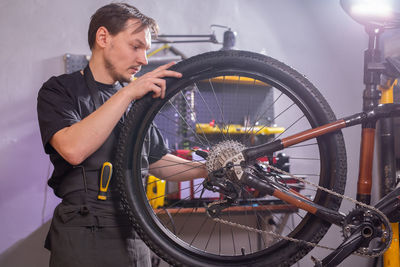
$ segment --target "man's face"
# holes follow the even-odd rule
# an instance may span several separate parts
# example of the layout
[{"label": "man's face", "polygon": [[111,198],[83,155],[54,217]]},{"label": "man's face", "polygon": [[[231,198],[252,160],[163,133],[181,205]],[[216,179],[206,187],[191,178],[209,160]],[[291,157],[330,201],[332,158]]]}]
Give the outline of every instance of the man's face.
[{"label": "man's face", "polygon": [[129,82],[140,69],[142,65],[147,65],[148,63],[146,53],[151,44],[151,35],[147,26],[142,30],[138,32],[135,32],[140,25],[138,20],[131,19],[126,22],[124,30],[114,36],[110,36],[110,42],[104,51],[104,58],[107,70],[114,80],[124,82]]}]

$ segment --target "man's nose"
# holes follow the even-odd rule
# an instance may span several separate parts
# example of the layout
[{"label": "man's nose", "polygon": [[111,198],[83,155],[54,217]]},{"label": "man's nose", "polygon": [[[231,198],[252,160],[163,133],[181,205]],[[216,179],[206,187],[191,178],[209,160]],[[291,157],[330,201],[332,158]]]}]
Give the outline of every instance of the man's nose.
[{"label": "man's nose", "polygon": [[147,65],[148,63],[147,55],[145,51],[144,53],[141,53],[138,58],[138,63],[141,65]]}]

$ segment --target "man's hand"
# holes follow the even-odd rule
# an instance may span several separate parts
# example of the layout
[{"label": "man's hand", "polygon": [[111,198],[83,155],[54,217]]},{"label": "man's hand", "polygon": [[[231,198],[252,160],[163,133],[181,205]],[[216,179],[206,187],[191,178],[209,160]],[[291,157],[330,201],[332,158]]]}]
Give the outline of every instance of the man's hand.
[{"label": "man's hand", "polygon": [[161,66],[152,71],[147,73],[142,76],[131,82],[127,86],[122,89],[128,90],[132,98],[132,100],[136,100],[141,98],[149,92],[153,92],[153,98],[165,98],[166,82],[163,78],[166,77],[170,77],[181,78],[183,74],[173,71],[167,69],[172,66],[176,63],[174,61],[169,63]]}]

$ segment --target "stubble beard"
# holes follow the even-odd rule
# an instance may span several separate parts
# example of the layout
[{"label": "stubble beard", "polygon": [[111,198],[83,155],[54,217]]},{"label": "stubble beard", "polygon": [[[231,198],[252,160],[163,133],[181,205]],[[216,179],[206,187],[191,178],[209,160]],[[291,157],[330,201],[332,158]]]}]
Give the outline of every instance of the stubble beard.
[{"label": "stubble beard", "polygon": [[117,72],[115,67],[113,63],[107,58],[106,57],[104,61],[105,63],[105,67],[108,71],[110,75],[113,79],[115,81],[123,82],[125,83],[129,83],[130,81],[131,80],[126,78],[121,74],[120,74]]}]

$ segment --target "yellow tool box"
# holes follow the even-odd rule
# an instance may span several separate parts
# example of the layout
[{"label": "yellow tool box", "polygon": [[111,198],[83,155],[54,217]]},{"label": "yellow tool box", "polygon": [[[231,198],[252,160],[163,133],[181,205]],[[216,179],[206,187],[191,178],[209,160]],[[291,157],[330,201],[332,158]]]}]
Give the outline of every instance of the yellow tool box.
[{"label": "yellow tool box", "polygon": [[150,204],[154,210],[155,209],[156,209],[164,206],[165,192],[166,182],[163,180],[161,180],[154,176],[150,175],[149,175],[147,179],[147,185],[146,194]]}]

